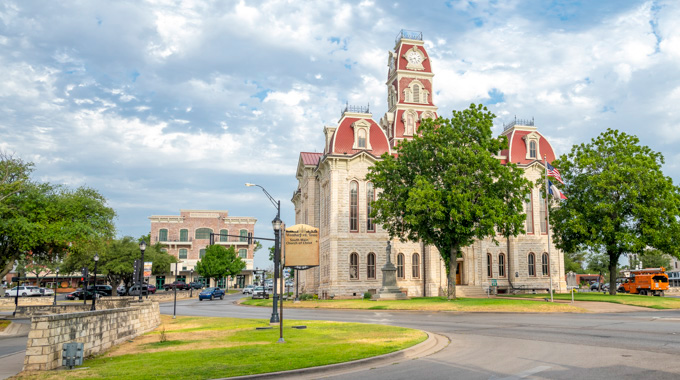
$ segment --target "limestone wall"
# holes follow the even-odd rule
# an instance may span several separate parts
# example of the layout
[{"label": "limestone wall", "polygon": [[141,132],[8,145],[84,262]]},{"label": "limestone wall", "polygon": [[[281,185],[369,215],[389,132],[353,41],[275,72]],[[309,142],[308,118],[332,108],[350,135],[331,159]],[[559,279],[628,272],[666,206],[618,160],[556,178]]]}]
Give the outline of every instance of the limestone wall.
[{"label": "limestone wall", "polygon": [[50,370],[61,366],[62,344],[70,342],[80,342],[84,344],[84,352],[85,358],[102,352],[115,345],[152,330],[160,324],[159,303],[150,301],[145,301],[141,303],[131,303],[130,307],[33,317],[28,338],[26,354],[24,362],[24,370]]}]

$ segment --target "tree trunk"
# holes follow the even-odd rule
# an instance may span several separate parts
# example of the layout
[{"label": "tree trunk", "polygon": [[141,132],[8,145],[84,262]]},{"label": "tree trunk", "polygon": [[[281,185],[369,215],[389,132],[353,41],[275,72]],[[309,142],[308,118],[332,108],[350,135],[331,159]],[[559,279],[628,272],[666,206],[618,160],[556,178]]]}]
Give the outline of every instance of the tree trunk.
[{"label": "tree trunk", "polygon": [[453,246],[450,251],[449,260],[448,280],[447,295],[448,300],[456,300],[456,283],[455,278],[456,280],[457,266],[457,249]]},{"label": "tree trunk", "polygon": [[16,261],[18,257],[18,253],[8,258],[7,261],[4,266],[0,271],[0,278],[4,278],[13,268]]},{"label": "tree trunk", "polygon": [[616,285],[617,274],[616,272],[618,260],[618,255],[616,253],[610,252],[609,255],[610,260],[609,265],[610,278],[609,282],[610,284],[609,295],[616,295],[617,290]]}]

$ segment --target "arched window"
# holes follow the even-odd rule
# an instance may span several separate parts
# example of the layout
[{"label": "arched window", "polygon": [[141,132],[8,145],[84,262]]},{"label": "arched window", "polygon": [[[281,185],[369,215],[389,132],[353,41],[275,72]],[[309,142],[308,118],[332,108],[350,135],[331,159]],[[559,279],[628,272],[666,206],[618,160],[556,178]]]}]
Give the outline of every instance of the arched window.
[{"label": "arched window", "polygon": [[410,111],[407,111],[406,118],[405,131],[405,135],[413,135],[415,128],[415,119],[414,112]]},{"label": "arched window", "polygon": [[420,102],[420,88],[418,85],[414,85],[413,88],[413,102],[418,103]]},{"label": "arched window", "polygon": [[505,277],[505,254],[501,253],[499,254],[498,265],[498,273],[499,277]]},{"label": "arched window", "polygon": [[403,279],[404,277],[404,262],[405,258],[403,253],[399,253],[397,256],[397,277]]},{"label": "arched window", "polygon": [[536,275],[535,268],[535,257],[534,253],[529,253],[528,258],[528,275],[530,276],[534,276]]},{"label": "arched window", "polygon": [[189,241],[188,230],[189,229],[181,229],[180,232],[180,242],[187,242]]},{"label": "arched window", "polygon": [[371,253],[368,254],[367,259],[367,278],[370,279],[375,279],[376,277],[376,269],[375,254],[371,252]]},{"label": "arched window", "polygon": [[350,262],[349,271],[350,279],[356,280],[359,279],[358,270],[358,254],[356,253],[351,253],[350,256]]},{"label": "arched window", "polygon": [[542,256],[542,275],[544,276],[548,276],[549,274],[549,257],[548,253],[543,253]]},{"label": "arched window", "polygon": [[358,184],[355,180],[350,183],[350,226],[350,231],[354,231],[354,232],[358,231]]},{"label": "arched window", "polygon": [[412,278],[420,278],[420,269],[419,262],[420,264],[419,254],[417,253],[413,253],[412,258]]},{"label": "arched window", "polygon": [[371,232],[375,232],[375,225],[373,222],[373,218],[371,215],[372,208],[370,203],[373,202],[375,198],[375,193],[373,185],[371,182],[368,182],[366,186],[366,191],[367,225],[367,231]]},{"label": "arched window", "polygon": [[187,249],[179,249],[179,259],[187,259]]},{"label": "arched window", "polygon": [[489,253],[487,253],[487,277],[491,278],[493,277],[492,268],[492,255]]},{"label": "arched window", "polygon": [[212,229],[208,228],[197,228],[195,232],[195,239],[209,239],[210,237],[210,233],[212,233]]},{"label": "arched window", "polygon": [[357,145],[359,148],[366,148],[366,130],[364,129],[360,129],[358,132],[358,136]]},{"label": "arched window", "polygon": [[534,232],[534,228],[533,205],[533,201],[532,192],[530,192],[526,200],[525,201],[526,223],[526,230],[527,234],[533,234]]},{"label": "arched window", "polygon": [[547,234],[547,218],[546,207],[547,205],[545,197],[544,192],[540,191],[541,202],[540,205],[540,223],[541,233],[543,234]]},{"label": "arched window", "polygon": [[534,158],[534,160],[537,156],[536,141],[532,140],[529,144],[529,154],[530,158]]},{"label": "arched window", "polygon": [[247,242],[247,238],[248,232],[246,229],[241,229],[239,234],[240,236],[240,242]]},{"label": "arched window", "polygon": [[160,229],[159,232],[159,241],[166,242],[164,241],[168,241],[168,230],[166,229]]},{"label": "arched window", "polygon": [[228,242],[228,236],[225,235],[228,235],[228,230],[226,229],[221,229],[219,233],[220,233],[220,237],[219,241],[222,242]]}]

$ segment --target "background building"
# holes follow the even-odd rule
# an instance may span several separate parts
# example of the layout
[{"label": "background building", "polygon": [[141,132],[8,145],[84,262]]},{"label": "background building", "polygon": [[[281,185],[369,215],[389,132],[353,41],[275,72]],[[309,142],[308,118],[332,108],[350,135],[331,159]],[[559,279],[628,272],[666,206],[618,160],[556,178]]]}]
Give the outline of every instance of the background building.
[{"label": "background building", "polygon": [[206,249],[210,242],[210,233],[238,236],[215,236],[215,243],[228,247],[233,246],[238,254],[246,263],[246,268],[229,282],[230,287],[237,286],[239,288],[252,283],[254,244],[249,245],[247,239],[248,233],[253,233],[256,219],[251,217],[230,217],[227,210],[180,210],[180,215],[167,216],[163,215],[153,215],[149,217],[151,224],[151,244],[160,243],[164,246],[168,253],[178,258],[180,262],[177,277],[173,273],[169,273],[164,276],[155,276],[155,283],[158,288],[162,287],[164,283],[178,280],[188,282],[192,281],[192,269],[193,271],[193,281],[203,282],[207,286],[216,286],[225,287],[225,279],[209,283],[195,272],[195,266],[199,259],[203,257]]},{"label": "background building", "polygon": [[[382,285],[381,267],[386,263],[385,249],[389,235],[370,218],[370,204],[377,196],[375,187],[366,180],[366,174],[383,153],[395,154],[394,148],[401,140],[413,138],[422,119],[437,117],[437,109],[432,100],[434,73],[420,33],[402,31],[397,38],[394,50],[388,53],[387,97],[388,111],[377,124],[367,107],[345,107],[337,126],[324,126],[325,144],[322,153],[300,152],[297,171],[298,187],[292,198],[296,214],[296,223],[310,224],[320,229],[320,267],[300,272],[300,285],[304,292],[317,293],[321,298],[362,296],[364,292],[375,293]],[[482,296],[486,289],[495,284],[502,293],[512,288],[535,289],[549,289],[551,272],[555,291],[566,291],[563,253],[552,244],[548,250],[545,198],[537,186],[526,201],[526,234],[510,239],[509,249],[505,238],[497,235],[498,246],[489,239],[481,240],[463,249],[463,255],[458,260],[457,290],[460,296]],[[392,244],[392,261],[397,267],[398,286],[409,296],[433,296],[444,294],[447,280],[443,261],[435,248],[415,242],[400,242],[396,239]],[[542,158],[545,154],[549,162],[556,158],[551,145],[530,121],[516,120],[504,127],[503,135],[507,136],[510,146],[497,157],[504,163],[513,162],[525,171],[525,177],[533,182],[541,179],[545,170]]]}]

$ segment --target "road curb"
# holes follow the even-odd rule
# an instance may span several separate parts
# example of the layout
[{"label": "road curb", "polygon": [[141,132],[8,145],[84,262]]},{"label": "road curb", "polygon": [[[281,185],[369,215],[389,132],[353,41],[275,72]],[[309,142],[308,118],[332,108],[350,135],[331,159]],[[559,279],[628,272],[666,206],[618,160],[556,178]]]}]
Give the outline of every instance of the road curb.
[{"label": "road curb", "polygon": [[430,332],[421,330],[429,336],[425,341],[406,349],[399,351],[378,356],[353,361],[322,366],[305,368],[287,371],[273,372],[260,374],[216,379],[216,380],[227,379],[308,379],[325,377],[342,374],[395,364],[401,361],[415,359],[431,355],[445,348],[450,342],[448,337]]}]

